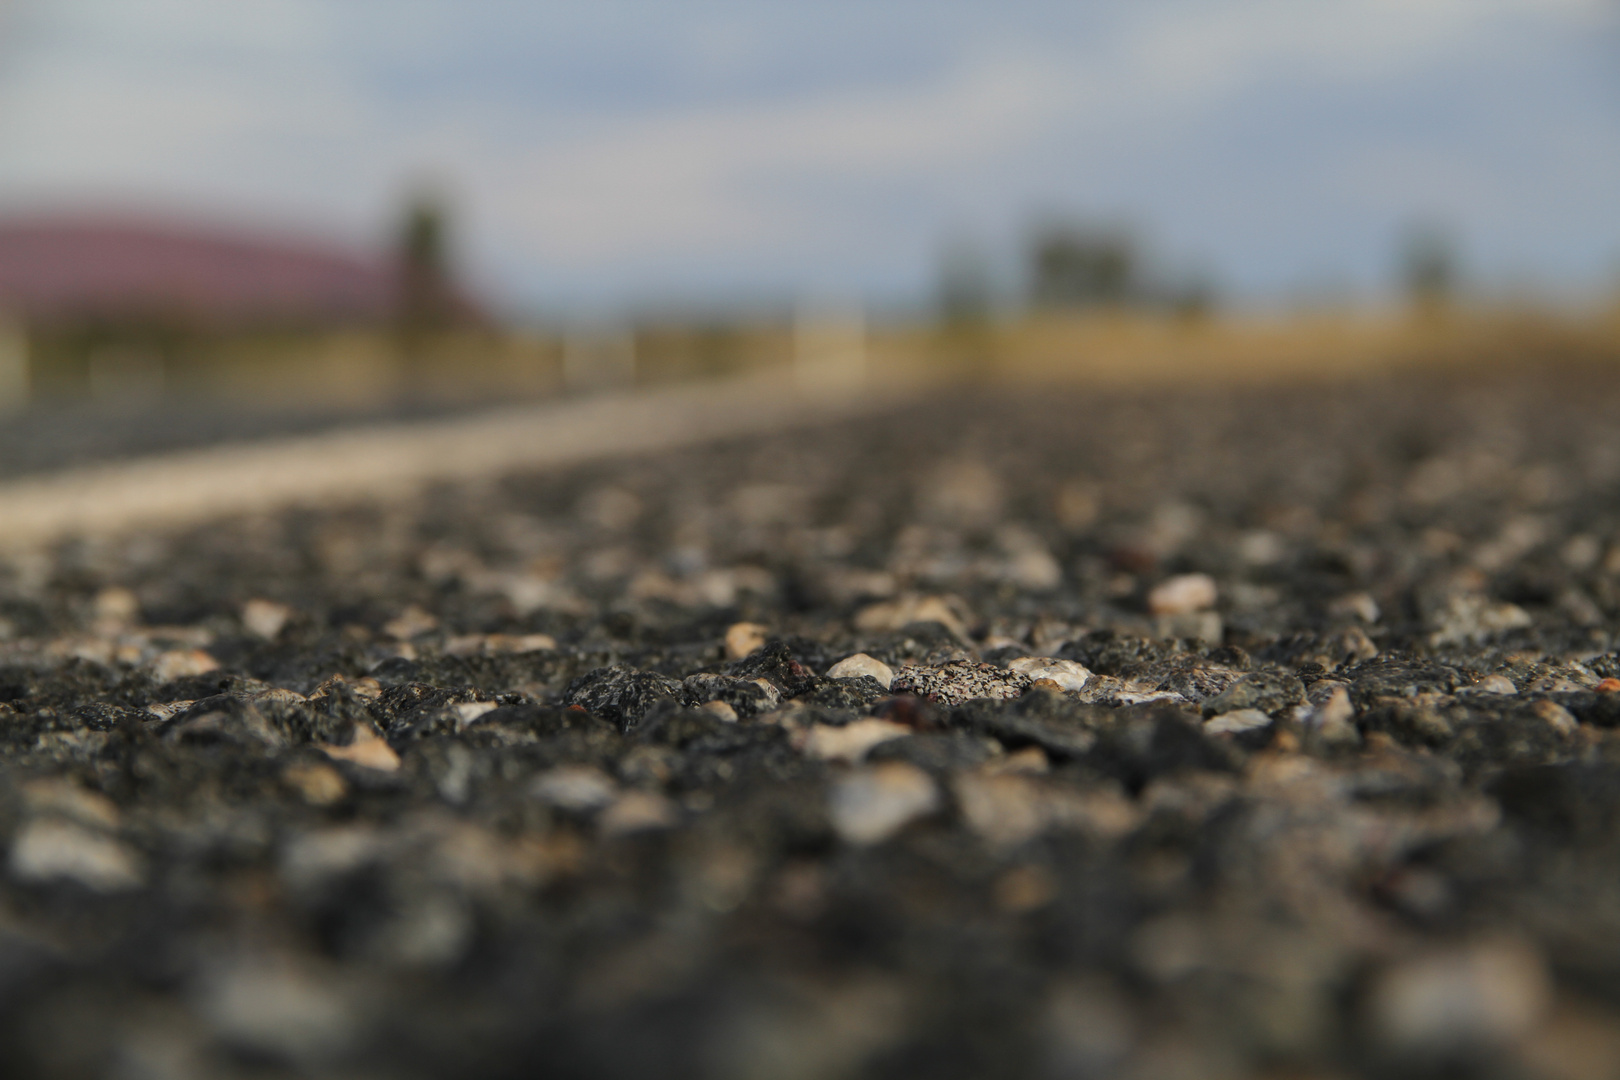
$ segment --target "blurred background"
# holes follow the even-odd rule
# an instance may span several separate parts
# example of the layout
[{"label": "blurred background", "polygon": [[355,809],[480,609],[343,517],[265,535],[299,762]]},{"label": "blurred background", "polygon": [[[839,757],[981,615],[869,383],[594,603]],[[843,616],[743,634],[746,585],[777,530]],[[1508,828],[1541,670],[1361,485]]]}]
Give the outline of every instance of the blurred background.
[{"label": "blurred background", "polygon": [[1126,380],[1353,370],[1387,363],[1620,351],[1620,6],[1608,0],[1097,0],[776,2],[607,0],[587,5],[484,0],[0,0],[0,401],[10,408],[89,402],[120,411],[176,399],[329,408],[486,401],[766,371],[813,383],[965,376]]}]

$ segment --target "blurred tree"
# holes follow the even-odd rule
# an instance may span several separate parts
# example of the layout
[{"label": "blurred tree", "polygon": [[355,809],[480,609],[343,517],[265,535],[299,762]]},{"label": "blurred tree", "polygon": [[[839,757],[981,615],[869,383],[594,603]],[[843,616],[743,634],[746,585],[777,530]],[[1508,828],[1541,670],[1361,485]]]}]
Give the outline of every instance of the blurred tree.
[{"label": "blurred tree", "polygon": [[447,214],[440,198],[429,194],[418,194],[407,206],[399,232],[397,254],[400,275],[399,318],[402,331],[412,339],[446,328],[456,322],[459,311],[450,265]]},{"label": "blurred tree", "polygon": [[1135,298],[1139,288],[1137,280],[1138,268],[1134,246],[1128,236],[1117,230],[1096,230],[1070,226],[1045,228],[1036,234],[1030,250],[1030,294],[1033,305],[1044,307],[1074,307],[1101,304],[1120,304]]},{"label": "blurred tree", "polygon": [[1401,284],[1408,302],[1416,313],[1427,316],[1441,313],[1451,304],[1458,284],[1458,263],[1455,244],[1449,231],[1434,223],[1423,223],[1408,228],[1400,249]]},{"label": "blurred tree", "polygon": [[983,322],[990,316],[994,298],[994,289],[988,259],[980,245],[959,239],[946,246],[941,260],[938,298],[941,318],[949,325],[958,326]]}]

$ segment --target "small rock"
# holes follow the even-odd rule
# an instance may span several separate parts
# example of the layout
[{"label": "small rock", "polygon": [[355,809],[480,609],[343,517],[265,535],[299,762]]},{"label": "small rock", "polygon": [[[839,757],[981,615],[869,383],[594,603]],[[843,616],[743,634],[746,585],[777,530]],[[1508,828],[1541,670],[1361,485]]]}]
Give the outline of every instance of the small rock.
[{"label": "small rock", "polygon": [[550,634],[535,633],[519,635],[487,634],[458,635],[446,640],[444,651],[449,655],[458,656],[519,654],[557,650],[557,642]]},{"label": "small rock", "polygon": [[456,714],[459,722],[459,726],[464,728],[482,716],[498,707],[495,702],[481,702],[475,701],[455,704],[451,707]]},{"label": "small rock", "polygon": [[908,693],[943,704],[958,704],[979,698],[998,699],[1018,698],[1028,689],[1032,681],[1025,673],[962,659],[935,667],[905,666],[898,671],[889,689],[896,693]]},{"label": "small rock", "polygon": [[587,812],[597,810],[612,803],[617,795],[617,787],[611,779],[599,770],[588,766],[559,766],[537,776],[529,786],[530,793],[541,800],[565,810],[576,812]]},{"label": "small rock", "polygon": [[739,622],[729,627],[725,635],[725,651],[727,659],[734,661],[743,659],[764,647],[767,639],[767,628],[761,624],[749,622]]},{"label": "small rock", "polygon": [[1171,577],[1153,588],[1148,597],[1149,610],[1155,615],[1183,615],[1208,610],[1215,605],[1218,595],[1216,582],[1208,574],[1192,573]]},{"label": "small rock", "polygon": [[119,813],[115,804],[104,796],[85,789],[70,781],[59,779],[42,779],[26,782],[21,788],[26,806],[32,814],[59,816],[93,828],[112,830],[119,824]]},{"label": "small rock", "polygon": [[300,763],[288,767],[282,771],[282,780],[312,806],[328,806],[342,799],[348,789],[341,775],[328,765]]},{"label": "small rock", "polygon": [[148,714],[160,720],[168,720],[190,708],[195,702],[190,699],[183,699],[169,702],[148,704],[145,709]]},{"label": "small rock", "polygon": [[1261,729],[1269,725],[1272,721],[1270,715],[1255,708],[1244,708],[1215,715],[1204,722],[1203,729],[1207,735],[1234,734]]},{"label": "small rock", "polygon": [[201,675],[218,669],[219,665],[216,659],[206,652],[198,649],[186,650],[175,650],[163,652],[154,658],[150,665],[153,676],[160,682],[167,682],[183,677]]},{"label": "small rock", "polygon": [[410,605],[397,617],[384,624],[382,632],[399,641],[406,641],[437,628],[438,620],[432,615],[416,605]]},{"label": "small rock", "polygon": [[730,707],[733,717],[751,717],[774,709],[781,701],[781,690],[764,678],[748,678],[712,673],[700,673],[686,677],[681,683],[681,701],[692,707],[703,707],[711,703],[722,703]]},{"label": "small rock", "polygon": [[996,881],[993,892],[993,898],[997,908],[1012,914],[1020,914],[1044,907],[1057,895],[1058,886],[1051,873],[1037,864],[1012,868]]},{"label": "small rock", "polygon": [[1620,691],[1620,679],[1610,677],[1603,679],[1597,683],[1595,688],[1598,692],[1609,693]]},{"label": "small rock", "polygon": [[73,880],[96,892],[111,893],[137,888],[142,884],[143,874],[136,858],[128,849],[111,837],[65,820],[46,818],[29,822],[20,829],[13,842],[9,865],[13,876],[25,882],[45,882],[64,879]]},{"label": "small rock", "polygon": [[564,705],[579,705],[594,714],[618,724],[625,732],[633,729],[657,701],[680,701],[683,688],[680,682],[655,672],[619,667],[605,667],[592,670],[574,680],[564,693],[562,700]]},{"label": "small rock", "polygon": [[1050,762],[1047,752],[1038,745],[1028,746],[985,763],[980,770],[989,775],[1009,774],[1026,775],[1046,775],[1050,770]]},{"label": "small rock", "polygon": [[708,713],[727,723],[736,723],[739,719],[737,712],[731,705],[719,700],[713,700],[698,706],[698,711]]},{"label": "small rock", "polygon": [[341,746],[326,744],[317,744],[328,757],[370,769],[387,772],[398,771],[401,759],[388,743],[367,727],[356,725],[354,740],[347,745]]},{"label": "small rock", "polygon": [[892,836],[911,821],[935,810],[940,804],[939,792],[927,773],[912,765],[894,762],[860,770],[837,779],[830,790],[828,812],[833,827],[846,842],[857,845],[875,844]]},{"label": "small rock", "polygon": [[902,724],[873,718],[866,718],[841,726],[817,724],[804,731],[795,741],[807,756],[825,760],[841,760],[852,763],[861,761],[873,747],[887,741],[907,736],[913,732]]},{"label": "small rock", "polygon": [[267,641],[272,641],[277,638],[293,614],[292,609],[286,605],[263,599],[256,598],[248,600],[243,606],[240,615],[243,626],[250,633]]},{"label": "small rock", "polygon": [[283,688],[269,688],[253,695],[252,699],[255,704],[281,705],[301,703],[307,700],[304,695],[292,690]]},{"label": "small rock", "polygon": [[855,629],[868,633],[896,632],[913,623],[933,622],[942,625],[954,636],[965,643],[969,641],[967,629],[962,617],[944,597],[907,595],[893,601],[871,605],[858,612],[854,620]]},{"label": "small rock", "polygon": [[634,832],[673,827],[679,820],[678,810],[671,801],[659,794],[640,791],[630,791],[621,796],[602,813],[598,822],[603,834],[618,835]]},{"label": "small rock", "polygon": [[847,679],[867,676],[876,680],[886,690],[891,687],[894,677],[893,671],[889,666],[865,653],[857,653],[834,664],[827,672],[827,677],[835,679]]},{"label": "small rock", "polygon": [[1561,735],[1572,735],[1578,728],[1578,721],[1565,707],[1551,700],[1543,700],[1535,703],[1532,710],[1536,716],[1545,722]]},{"label": "small rock", "polygon": [[1042,657],[1022,657],[1008,661],[1007,667],[1011,670],[1023,673],[1033,680],[1050,680],[1063,689],[1078,691],[1084,689],[1092,674],[1084,665],[1074,661]]},{"label": "small rock", "polygon": [[1433,646],[1481,644],[1502,633],[1531,626],[1533,621],[1530,615],[1517,605],[1495,601],[1481,594],[1469,593],[1451,597],[1445,609],[1435,618],[1429,640]]},{"label": "small rock", "polygon": [[1360,736],[1354,722],[1355,710],[1345,686],[1339,685],[1334,687],[1325,701],[1318,705],[1304,707],[1301,718],[1303,725],[1329,744],[1346,745],[1359,742]]},{"label": "small rock", "polygon": [[1261,671],[1243,675],[1217,694],[1202,702],[1202,710],[1207,717],[1233,711],[1253,709],[1273,713],[1292,705],[1304,702],[1306,697],[1303,685],[1291,676]]},{"label": "small rock", "polygon": [[1354,617],[1367,624],[1374,624],[1380,619],[1381,611],[1377,603],[1371,595],[1365,592],[1353,592],[1337,598],[1328,605],[1329,615]]},{"label": "small rock", "polygon": [[235,1051],[256,1059],[289,1060],[307,1065],[339,1051],[355,1036],[356,1012],[328,972],[316,969],[304,970],[286,959],[233,960],[209,977],[206,992],[198,996],[199,1008],[217,1039]]},{"label": "small rock", "polygon": [[1477,944],[1398,962],[1378,979],[1372,991],[1369,1012],[1373,1030],[1381,1042],[1395,1049],[1419,1053],[1440,1053],[1477,1046],[1509,1044],[1531,1032],[1550,1005],[1549,979],[1541,957],[1534,950],[1515,941]]},{"label": "small rock", "polygon": [[1501,695],[1514,695],[1518,693],[1517,688],[1511,679],[1498,673],[1486,677],[1473,684],[1472,689],[1477,692]]}]

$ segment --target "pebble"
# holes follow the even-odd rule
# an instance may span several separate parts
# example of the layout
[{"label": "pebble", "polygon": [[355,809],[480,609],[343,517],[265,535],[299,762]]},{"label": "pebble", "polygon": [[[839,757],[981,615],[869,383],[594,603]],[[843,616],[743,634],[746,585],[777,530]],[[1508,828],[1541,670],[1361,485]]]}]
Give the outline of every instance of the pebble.
[{"label": "pebble", "polygon": [[1328,605],[1329,615],[1352,616],[1367,624],[1377,623],[1381,615],[1381,611],[1375,599],[1365,591],[1350,593],[1337,598]]},{"label": "pebble", "polygon": [[1598,692],[1610,693],[1611,692],[1620,691],[1620,679],[1611,678],[1605,678],[1598,682],[1595,688]]},{"label": "pebble", "polygon": [[1007,667],[1011,670],[1023,673],[1033,680],[1049,680],[1064,690],[1082,691],[1091,677],[1091,671],[1080,663],[1069,660],[1041,657],[1021,657],[1008,661]]},{"label": "pebble", "polygon": [[1217,584],[1210,575],[1202,573],[1189,573],[1175,576],[1165,580],[1151,590],[1148,596],[1149,611],[1156,615],[1185,615],[1207,610],[1215,605],[1218,595]]},{"label": "pebble", "polygon": [[1477,692],[1501,695],[1514,695],[1518,693],[1517,687],[1511,679],[1498,673],[1484,677],[1471,687]]},{"label": "pebble", "polygon": [[603,811],[597,823],[605,835],[617,835],[672,827],[679,823],[679,811],[670,800],[659,794],[640,791],[630,791],[621,796]]},{"label": "pebble", "polygon": [[198,996],[199,1007],[217,1039],[248,1058],[294,1061],[307,1066],[343,1049],[355,1035],[356,1018],[339,982],[320,969],[307,970],[282,958],[232,960],[208,978],[206,992]]},{"label": "pebble", "polygon": [[347,792],[347,786],[339,772],[327,765],[302,763],[289,766],[282,773],[282,780],[299,794],[305,802],[313,806],[329,806],[341,800]]},{"label": "pebble", "polygon": [[1446,607],[1433,621],[1433,631],[1428,638],[1434,647],[1481,644],[1502,633],[1531,626],[1533,621],[1530,615],[1517,605],[1495,601],[1481,594],[1469,593],[1451,597]]},{"label": "pebble", "polygon": [[21,789],[27,809],[34,814],[59,816],[93,828],[108,830],[116,828],[119,823],[119,813],[115,804],[103,795],[87,790],[68,780],[54,779],[42,779],[24,783]]},{"label": "pebble", "polygon": [[827,677],[835,679],[851,679],[865,676],[873,678],[886,690],[891,687],[894,677],[894,672],[889,666],[865,653],[856,653],[834,664],[827,672]]},{"label": "pebble", "polygon": [[743,659],[764,647],[767,637],[767,628],[761,624],[749,622],[740,622],[732,625],[727,629],[724,640],[726,659],[734,661]]},{"label": "pebble", "polygon": [[497,703],[472,701],[455,704],[451,707],[456,714],[459,722],[459,727],[465,727],[484,715],[498,707]]},{"label": "pebble", "polygon": [[183,677],[201,675],[218,669],[220,665],[216,659],[202,649],[164,651],[153,659],[150,665],[153,676],[160,682],[167,682]]},{"label": "pebble", "polygon": [[1498,1046],[1520,1040],[1536,1026],[1550,1004],[1549,980],[1541,956],[1531,948],[1517,942],[1485,942],[1405,960],[1386,970],[1374,985],[1369,1004],[1369,1016],[1375,1036],[1388,1047],[1409,1052],[1431,1054],[1481,1046]]},{"label": "pebble", "polygon": [[248,632],[266,641],[275,641],[293,614],[292,609],[286,605],[260,598],[249,599],[243,606],[240,613],[242,624]]},{"label": "pebble", "polygon": [[110,628],[120,627],[134,622],[139,614],[140,605],[138,597],[128,588],[114,586],[99,590],[93,601],[94,612],[96,621]]},{"label": "pebble", "polygon": [[905,763],[893,762],[852,772],[835,780],[829,792],[828,812],[831,824],[842,839],[851,844],[863,846],[878,843],[892,836],[910,822],[937,809],[940,804],[940,795],[932,779],[919,768]]},{"label": "pebble", "polygon": [[1049,871],[1037,864],[1012,868],[996,881],[993,891],[993,901],[998,908],[1011,914],[1020,914],[1044,907],[1057,896],[1058,884]]},{"label": "pebble", "polygon": [[891,601],[871,605],[858,612],[854,620],[855,629],[868,633],[897,632],[914,623],[934,622],[944,626],[947,630],[963,642],[969,642],[967,629],[963,619],[949,601],[942,597],[907,595]]},{"label": "pebble", "polygon": [[807,729],[795,739],[796,743],[807,756],[824,760],[840,760],[857,764],[876,745],[912,734],[912,730],[898,723],[872,718],[866,718],[841,726],[816,724]]},{"label": "pebble", "polygon": [[437,618],[416,605],[410,605],[398,616],[384,624],[382,628],[385,634],[397,640],[406,641],[433,630],[438,626]]},{"label": "pebble", "polygon": [[387,742],[367,727],[356,725],[354,740],[347,745],[317,744],[328,757],[366,768],[386,772],[398,771],[400,764],[400,758]]},{"label": "pebble", "polygon": [[557,642],[550,634],[537,633],[518,635],[490,634],[457,635],[446,640],[444,648],[446,654],[455,656],[522,654],[546,651],[557,651]]},{"label": "pebble", "polygon": [[909,693],[946,705],[959,704],[976,699],[1007,699],[1020,697],[1030,687],[1032,680],[1028,675],[969,660],[960,660],[933,667],[904,666],[896,674],[890,688],[894,693]]},{"label": "pebble", "polygon": [[609,777],[598,769],[587,766],[559,766],[540,774],[529,784],[529,792],[543,801],[563,809],[575,812],[587,812],[597,810],[612,803],[617,796],[617,787]]},{"label": "pebble", "polygon": [[1204,722],[1203,729],[1207,735],[1234,734],[1261,729],[1273,722],[1268,714],[1258,709],[1250,708],[1243,708],[1216,715]]},{"label": "pebble", "polygon": [[731,723],[736,723],[739,719],[737,712],[731,705],[723,701],[713,700],[698,706],[697,711],[704,712],[714,716],[724,722]]},{"label": "pebble", "polygon": [[1027,775],[984,772],[960,774],[954,785],[957,804],[968,826],[994,848],[1012,848],[1050,829],[1071,829],[1110,839],[1121,837],[1139,824],[1141,814],[1121,793],[1107,789],[1081,792],[1068,787],[1054,787]]},{"label": "pebble", "polygon": [[1050,771],[1050,761],[1047,753],[1041,746],[1031,745],[985,763],[981,770],[989,775],[1000,774],[1043,775]]},{"label": "pebble", "polygon": [[1561,735],[1569,735],[1575,733],[1579,726],[1577,719],[1563,706],[1551,700],[1543,700],[1535,703],[1532,709],[1536,716],[1545,722]]},{"label": "pebble", "polygon": [[1302,719],[1305,726],[1329,744],[1346,745],[1358,742],[1360,738],[1359,732],[1354,723],[1355,710],[1345,686],[1339,685],[1334,687],[1325,701],[1318,705],[1304,707]]},{"label": "pebble", "polygon": [[75,881],[96,892],[109,893],[139,888],[144,878],[138,858],[114,838],[72,822],[55,818],[44,818],[24,824],[13,841],[9,864],[12,875],[21,881],[39,883],[65,879]]}]

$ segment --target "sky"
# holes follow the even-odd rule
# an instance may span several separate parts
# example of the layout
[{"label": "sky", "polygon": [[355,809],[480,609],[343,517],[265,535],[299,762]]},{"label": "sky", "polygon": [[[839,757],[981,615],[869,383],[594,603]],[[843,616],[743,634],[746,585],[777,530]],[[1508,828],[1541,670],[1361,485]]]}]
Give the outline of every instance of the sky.
[{"label": "sky", "polygon": [[486,293],[512,312],[614,311],[661,303],[725,305],[826,298],[886,305],[926,303],[946,250],[977,249],[1011,291],[1031,234],[1044,222],[1100,222],[1133,230],[1165,275],[1207,279],[1235,304],[1376,293],[1390,284],[1401,235],[1419,224],[1447,230],[1475,287],[1576,295],[1620,283],[1620,0],[1000,0],[995,4],[957,0],[591,0],[0,0],[0,213],[112,207],[281,227],[358,244],[382,241],[411,190],[440,190],[453,210],[458,261]]}]

